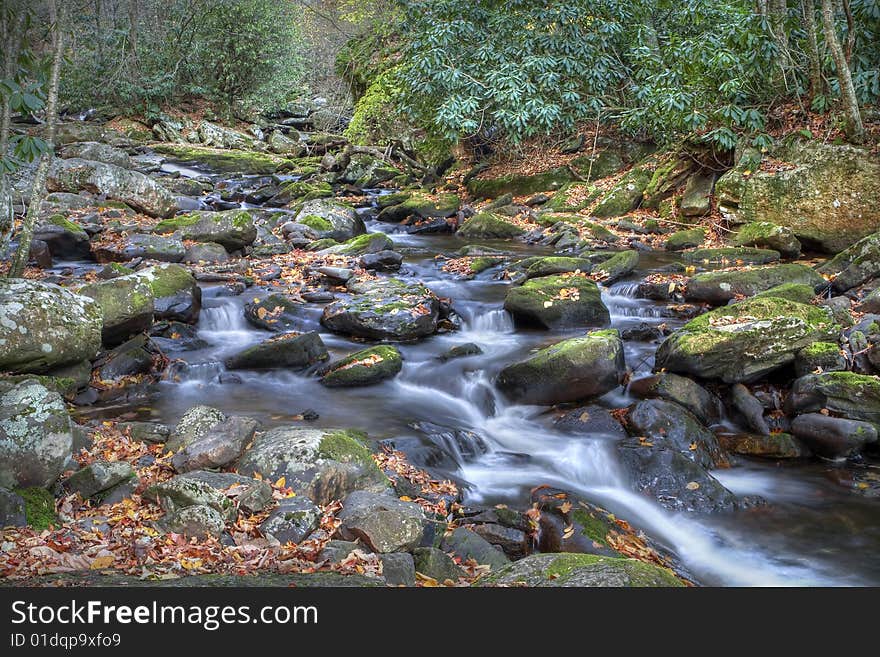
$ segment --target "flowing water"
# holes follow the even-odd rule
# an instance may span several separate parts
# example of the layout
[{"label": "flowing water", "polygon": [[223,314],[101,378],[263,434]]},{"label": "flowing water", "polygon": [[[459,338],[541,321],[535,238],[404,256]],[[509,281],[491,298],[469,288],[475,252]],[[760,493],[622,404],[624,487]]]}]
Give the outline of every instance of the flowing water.
[{"label": "flowing water", "polygon": [[[675,554],[699,583],[731,585],[880,584],[880,509],[874,501],[851,494],[829,480],[827,473],[837,465],[815,463],[779,465],[754,461],[714,474],[736,494],[760,494],[769,505],[720,515],[675,514],[632,490],[617,464],[610,437],[568,434],[553,429],[553,416],[546,408],[512,405],[496,393],[492,380],[502,367],[538,348],[579,332],[518,330],[501,306],[510,282],[495,280],[491,270],[465,282],[441,271],[437,254],[452,255],[466,243],[455,236],[394,234],[395,226],[373,221],[371,208],[364,213],[369,230],[389,232],[406,259],[399,276],[422,280],[441,297],[450,297],[462,321],[461,330],[399,346],[405,360],[402,373],[393,380],[368,388],[326,389],[310,374],[289,371],[237,372],[238,381],[224,375],[223,358],[270,335],[246,323],[242,310],[245,302],[266,292],[255,288],[233,297],[223,285],[205,285],[198,335],[208,345],[198,350],[169,354],[184,363],[175,367],[175,380],[158,383],[149,404],[133,409],[140,417],[172,424],[191,406],[206,403],[227,413],[257,417],[268,427],[289,423],[307,408],[321,415],[313,427],[352,426],[368,431],[372,439],[391,441],[417,464],[461,483],[467,503],[527,505],[531,488],[544,483],[563,488],[607,508],[643,530]],[[643,255],[637,274],[602,291],[615,328],[624,329],[644,324],[677,327],[681,321],[669,316],[663,304],[635,298],[635,281],[668,264],[672,256]],[[319,322],[322,306],[305,304],[301,330],[319,330],[333,358],[363,347],[363,343],[325,332]],[[626,342],[627,365],[637,373],[650,373],[656,343]],[[481,244],[520,256],[550,253],[540,247],[477,240]],[[469,342],[478,344],[484,353],[443,362],[437,357],[454,346]],[[631,402],[621,388],[599,401],[613,409]],[[422,422],[436,426],[428,433],[419,430]]]}]

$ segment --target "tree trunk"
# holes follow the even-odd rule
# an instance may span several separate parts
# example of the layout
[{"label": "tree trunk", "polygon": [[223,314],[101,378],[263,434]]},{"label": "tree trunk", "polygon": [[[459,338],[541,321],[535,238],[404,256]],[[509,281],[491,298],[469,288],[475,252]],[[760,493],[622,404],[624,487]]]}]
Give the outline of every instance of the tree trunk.
[{"label": "tree trunk", "polygon": [[847,25],[847,35],[845,49],[845,60],[848,66],[850,65],[855,42],[855,23],[853,14],[851,10],[850,0],[841,0],[841,7],[846,17]]},{"label": "tree trunk", "polygon": [[[6,11],[0,18],[0,42],[5,44],[3,67],[3,79],[11,79],[15,76],[26,12],[20,7],[7,6]],[[14,228],[14,207],[7,175],[5,167],[0,167],[0,255],[5,254]],[[0,114],[0,159],[6,158],[8,154],[11,126],[11,108],[8,96],[4,96],[2,104],[2,114]]]},{"label": "tree trunk", "polygon": [[47,128],[47,150],[41,157],[34,180],[29,205],[19,235],[19,243],[8,274],[11,277],[22,277],[28,262],[33,233],[40,207],[46,193],[46,180],[49,168],[54,155],[54,146],[57,118],[57,106],[60,72],[63,50],[62,18],[59,14],[55,0],[47,0],[50,20],[52,27],[52,48],[53,58],[48,90],[46,110]]},{"label": "tree trunk", "polygon": [[776,63],[775,82],[777,86],[784,85],[787,92],[786,72],[790,67],[790,58],[788,38],[785,28],[785,22],[787,15],[787,5],[786,0],[769,0],[769,22],[771,31],[778,50],[778,54],[776,58]]},{"label": "tree trunk", "polygon": [[807,38],[807,51],[809,62],[810,95],[814,99],[825,91],[824,90],[818,44],[815,16],[815,9],[813,0],[801,0],[801,5],[805,31]]},{"label": "tree trunk", "polygon": [[823,28],[825,39],[834,61],[846,118],[846,125],[845,130],[847,138],[854,143],[860,143],[864,141],[865,133],[852,80],[851,72],[836,33],[833,0],[822,0],[822,8]]}]

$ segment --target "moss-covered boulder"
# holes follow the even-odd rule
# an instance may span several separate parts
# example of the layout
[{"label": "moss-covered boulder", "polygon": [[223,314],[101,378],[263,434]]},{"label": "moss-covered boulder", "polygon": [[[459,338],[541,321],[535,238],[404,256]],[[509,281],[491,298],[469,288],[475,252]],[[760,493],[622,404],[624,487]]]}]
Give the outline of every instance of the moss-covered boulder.
[{"label": "moss-covered boulder", "polygon": [[767,435],[738,433],[734,434],[727,434],[721,433],[719,437],[719,441],[726,451],[744,456],[774,459],[790,459],[805,458],[811,455],[810,450],[799,440],[790,434],[786,433],[774,433]]},{"label": "moss-covered boulder", "polygon": [[32,378],[18,383],[0,381],[0,487],[7,488],[49,487],[53,484],[65,468],[73,447],[73,427],[66,405],[58,393],[50,390]]},{"label": "moss-covered boulder", "polygon": [[634,271],[639,262],[639,253],[635,250],[627,250],[616,253],[610,258],[596,265],[593,269],[593,274],[606,285],[620,279]]},{"label": "moss-covered boulder", "polygon": [[98,262],[127,262],[136,258],[144,258],[164,262],[178,263],[182,261],[186,254],[186,248],[180,238],[169,235],[135,234],[121,242],[113,241],[98,243],[94,249],[94,256]]},{"label": "moss-covered boulder", "polygon": [[394,242],[385,233],[379,232],[365,234],[352,238],[341,244],[337,245],[321,250],[321,253],[346,255],[353,256],[376,253],[394,249]]},{"label": "moss-covered boulder", "polygon": [[711,197],[715,179],[715,172],[698,172],[688,178],[679,206],[682,215],[686,217],[699,217],[708,214],[711,209]]},{"label": "moss-covered boulder", "polygon": [[227,358],[225,362],[227,368],[231,370],[250,369],[294,368],[305,368],[327,359],[329,355],[325,346],[319,335],[316,331],[305,333],[284,333],[260,342],[241,351]]},{"label": "moss-covered boulder", "polygon": [[501,239],[517,237],[525,232],[521,227],[508,221],[496,214],[488,212],[482,212],[470,218],[458,229],[457,236],[464,238],[497,238]]},{"label": "moss-covered boulder", "polygon": [[408,197],[395,204],[386,203],[376,218],[381,221],[396,223],[414,217],[423,219],[436,218],[445,218],[454,216],[457,212],[461,203],[460,196],[453,194],[442,194],[433,196],[420,192],[415,192]]},{"label": "moss-covered boulder", "polygon": [[352,279],[346,284],[351,296],[334,302],[325,307],[320,322],[333,332],[379,340],[402,341],[416,340],[436,332],[439,318],[439,300],[433,292],[420,283],[392,279],[362,280]]},{"label": "moss-covered boulder", "polygon": [[664,243],[665,249],[669,251],[680,251],[686,249],[700,246],[706,239],[707,233],[705,228],[696,228],[673,232]]},{"label": "moss-covered boulder", "polygon": [[222,244],[229,252],[239,250],[253,243],[257,236],[257,232],[252,215],[246,210],[233,209],[219,212],[197,211],[162,221],[153,228],[156,233],[174,233],[179,239]]},{"label": "moss-covered boulder", "polygon": [[790,228],[796,238],[831,252],[838,252],[880,228],[880,161],[866,149],[845,145],[835,145],[812,140],[788,139],[770,154],[789,164],[788,168],[765,170],[758,168],[755,153],[747,153],[737,165],[718,180],[715,191],[722,214],[735,223],[763,221]]},{"label": "moss-covered boulder", "polygon": [[602,192],[596,186],[583,182],[574,182],[566,185],[559,190],[543,207],[543,209],[552,212],[566,213],[567,212],[576,212],[590,206],[599,196]]},{"label": "moss-covered boulder", "polygon": [[526,279],[539,278],[553,275],[578,272],[589,273],[593,267],[593,262],[587,258],[558,256],[528,258],[516,264],[513,269],[524,271]]},{"label": "moss-covered boulder", "polygon": [[836,292],[844,292],[878,276],[880,272],[880,232],[867,236],[843,251],[827,262],[818,267],[818,272],[830,279],[832,288]]},{"label": "moss-covered boulder", "polygon": [[278,192],[267,201],[268,205],[279,207],[294,202],[303,202],[323,198],[328,198],[333,196],[333,189],[330,183],[326,182],[318,182],[297,181],[284,184]]},{"label": "moss-covered boulder", "polygon": [[684,456],[704,468],[709,469],[728,464],[727,460],[714,434],[705,427],[697,417],[684,407],[673,402],[660,399],[645,399],[634,404],[629,410],[627,417],[627,425],[631,435],[639,437],[651,442],[655,445],[661,445],[677,451]]},{"label": "moss-covered boulder", "polygon": [[610,323],[610,314],[601,299],[601,294],[597,284],[582,274],[565,274],[530,279],[521,286],[511,288],[504,301],[504,308],[511,313],[518,322],[550,329],[578,327],[607,327]]},{"label": "moss-covered boulder", "polygon": [[89,235],[80,225],[68,219],[62,214],[52,214],[45,220],[40,221],[34,229],[33,239],[42,241],[46,243],[52,256],[58,258],[64,258],[81,259],[89,256],[91,248]]},{"label": "moss-covered boulder", "polygon": [[157,320],[176,321],[193,324],[198,320],[201,307],[201,290],[195,278],[187,268],[178,264],[168,263],[146,268],[133,275],[148,284],[154,299],[154,315]]},{"label": "moss-covered boulder", "polygon": [[800,284],[810,286],[815,292],[827,285],[826,281],[809,266],[794,263],[739,270],[706,272],[693,276],[688,282],[685,296],[688,301],[702,301],[714,304],[723,304],[741,295],[749,296],[785,284]]},{"label": "moss-covered boulder", "polygon": [[298,494],[306,496],[319,506],[343,499],[354,490],[384,491],[390,484],[374,461],[366,442],[367,436],[363,432],[347,429],[307,429],[287,427],[278,427],[257,436],[238,462],[237,472],[246,476],[260,475],[265,479],[273,481],[285,476],[286,484]]},{"label": "moss-covered boulder", "polygon": [[480,586],[494,586],[563,587],[680,587],[685,585],[668,569],[634,559],[600,556],[591,554],[555,553],[532,555],[515,562],[480,580]]},{"label": "moss-covered boulder", "polygon": [[625,215],[639,206],[642,201],[644,192],[652,177],[652,172],[644,166],[636,166],[622,178],[612,189],[605,193],[601,200],[591,212],[595,217],[615,217]]},{"label": "moss-covered boulder", "polygon": [[309,226],[317,232],[319,239],[332,239],[338,241],[345,241],[367,232],[363,221],[352,206],[332,199],[316,199],[303,203],[297,210],[294,219],[295,223],[301,223]]},{"label": "moss-covered boulder", "polygon": [[109,164],[76,158],[53,160],[47,180],[47,189],[52,192],[74,192],[86,191],[120,201],[137,210],[154,217],[170,217],[180,208],[174,195],[153,179],[141,173]]},{"label": "moss-covered boulder", "polygon": [[301,301],[287,295],[275,293],[262,297],[256,297],[245,304],[244,311],[245,320],[259,328],[275,332],[286,332],[303,330],[307,326],[303,312],[303,305]]},{"label": "moss-covered boulder", "polygon": [[750,299],[714,310],[691,321],[665,340],[657,350],[654,368],[711,379],[720,379],[728,383],[753,381],[774,370],[793,362],[797,352],[816,341],[829,340],[835,336],[838,328],[826,309],[772,297]]},{"label": "moss-covered boulder", "polygon": [[780,258],[780,253],[774,250],[743,247],[724,247],[720,248],[714,248],[696,249],[692,251],[687,251],[682,254],[682,258],[685,262],[697,264],[722,264],[730,266],[747,265],[762,265],[777,262]]},{"label": "moss-covered boulder", "polygon": [[566,340],[540,350],[526,360],[505,367],[500,373],[496,382],[499,389],[515,402],[531,404],[554,404],[600,396],[620,385],[625,368],[623,344],[616,329],[591,332],[585,336]]},{"label": "moss-covered boulder", "polygon": [[130,156],[123,150],[104,143],[93,141],[67,143],[61,148],[59,155],[63,158],[77,158],[109,164],[125,169],[133,168]]},{"label": "moss-covered boulder", "polygon": [[136,273],[108,280],[87,284],[79,288],[76,292],[95,300],[102,310],[102,340],[106,346],[116,346],[132,335],[146,330],[152,325],[154,313],[154,296],[150,285]]},{"label": "moss-covered boulder", "polygon": [[352,155],[346,167],[339,175],[338,182],[346,184],[351,184],[361,188],[371,188],[388,181],[400,175],[401,171],[392,166],[385,161],[369,154],[357,153]]},{"label": "moss-covered boulder", "polygon": [[640,398],[658,398],[672,402],[688,410],[704,424],[709,425],[718,422],[722,415],[723,408],[720,399],[714,394],[688,377],[679,376],[670,372],[662,372],[632,381],[629,385],[628,391],[633,395]]},{"label": "moss-covered boulder", "polygon": [[795,370],[799,377],[818,372],[846,371],[848,364],[846,355],[837,343],[820,341],[807,346],[797,353],[795,363]]},{"label": "moss-covered boulder", "polygon": [[403,363],[401,355],[396,347],[385,345],[380,345],[353,353],[346,357],[332,363],[327,367],[321,379],[321,383],[328,387],[351,387],[372,385],[394,377],[401,371]]},{"label": "moss-covered boulder", "polygon": [[76,364],[94,358],[101,346],[102,314],[100,306],[92,299],[52,284],[23,279],[0,278],[0,370],[19,373],[43,373],[59,367]]},{"label": "moss-covered boulder", "polygon": [[819,374],[809,374],[798,379],[794,382],[788,402],[791,410],[798,413],[815,412],[825,409],[850,419],[859,420],[880,424],[880,379],[876,376],[855,374],[850,372],[828,372]]},{"label": "moss-covered boulder", "polygon": [[202,146],[174,143],[176,144],[155,144],[151,147],[156,151],[181,162],[200,165],[220,173],[224,172],[241,174],[270,175],[279,170],[301,170],[297,160],[281,157],[272,154],[245,150],[227,149],[219,149]]},{"label": "moss-covered boulder", "polygon": [[557,190],[575,178],[568,167],[561,167],[548,171],[531,175],[523,175],[511,174],[495,178],[472,178],[467,184],[467,190],[475,199],[496,198],[508,193],[516,196],[524,196],[546,191]]},{"label": "moss-covered boulder", "polygon": [[815,298],[816,294],[814,289],[811,285],[795,283],[784,283],[754,295],[754,298],[773,297],[777,297],[804,304],[808,304]]},{"label": "moss-covered boulder", "polygon": [[783,257],[796,258],[800,253],[802,246],[790,228],[784,226],[780,226],[768,221],[758,221],[743,225],[737,232],[733,239],[733,243],[738,246],[753,246],[778,251]]}]

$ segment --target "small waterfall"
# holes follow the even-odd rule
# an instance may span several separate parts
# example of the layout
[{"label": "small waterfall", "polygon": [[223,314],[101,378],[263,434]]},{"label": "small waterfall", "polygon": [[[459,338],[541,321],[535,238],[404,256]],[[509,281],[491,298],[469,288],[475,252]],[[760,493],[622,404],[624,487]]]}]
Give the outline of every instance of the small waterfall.
[{"label": "small waterfall", "polygon": [[245,320],[242,308],[235,298],[216,298],[211,300],[211,304],[202,308],[198,326],[199,336],[212,345],[225,347],[239,347],[254,341],[255,329]]}]

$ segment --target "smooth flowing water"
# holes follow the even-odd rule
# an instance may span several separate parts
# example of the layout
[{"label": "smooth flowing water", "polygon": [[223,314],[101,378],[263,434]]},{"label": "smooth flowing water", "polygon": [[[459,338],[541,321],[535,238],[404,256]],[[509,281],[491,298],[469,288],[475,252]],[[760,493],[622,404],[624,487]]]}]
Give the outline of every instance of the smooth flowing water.
[{"label": "smooth flowing water", "polygon": [[[223,358],[270,335],[246,323],[242,308],[248,300],[266,293],[265,289],[252,289],[233,297],[223,285],[205,285],[198,335],[208,345],[200,350],[170,354],[184,362],[175,367],[176,377],[158,384],[149,405],[134,410],[142,417],[172,424],[191,406],[205,403],[229,413],[257,417],[268,427],[299,421],[298,415],[308,408],[321,416],[312,426],[352,426],[368,431],[372,439],[389,440],[418,464],[462,484],[466,502],[527,507],[530,489],[543,483],[569,490],[618,514],[674,552],[699,583],[727,585],[880,584],[880,509],[875,501],[858,497],[838,487],[826,475],[838,465],[816,463],[779,465],[755,461],[713,474],[737,494],[760,494],[769,505],[721,515],[674,514],[631,488],[618,467],[610,438],[600,435],[569,435],[553,428],[554,415],[545,408],[510,404],[496,392],[492,380],[503,366],[527,355],[530,351],[579,332],[518,330],[501,306],[510,282],[494,279],[492,270],[466,282],[442,271],[437,254],[452,255],[466,243],[455,236],[392,234],[396,247],[406,258],[399,276],[422,280],[441,297],[450,297],[463,323],[459,331],[433,336],[416,344],[399,345],[405,361],[402,373],[390,382],[366,388],[326,389],[310,374],[279,370],[236,372],[238,382],[224,375]],[[636,275],[603,291],[615,328],[624,329],[644,324],[677,327],[682,321],[670,316],[663,304],[634,298],[635,280],[670,263],[671,256],[643,255]],[[319,322],[322,305],[305,304],[301,330],[318,330],[334,358],[363,347],[363,343],[325,332]],[[656,343],[627,341],[626,362],[636,375],[651,372]],[[480,244],[521,256],[550,253],[540,247],[480,240]],[[445,361],[437,358],[452,347],[469,341],[480,346],[482,354]],[[613,409],[632,402],[621,388],[598,401]],[[372,221],[369,208],[364,215],[370,231],[394,232],[395,226]]]}]

